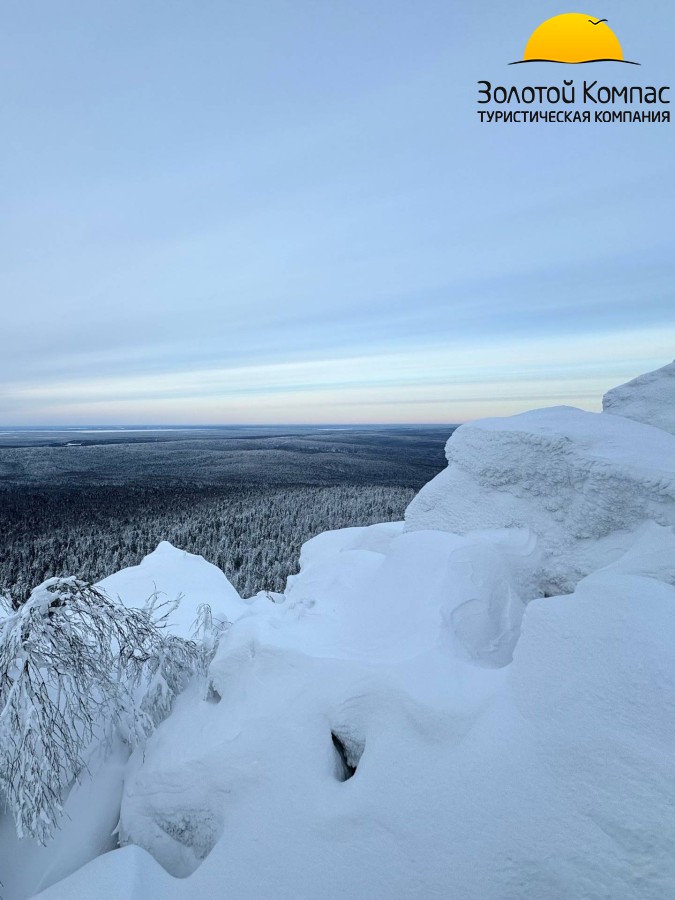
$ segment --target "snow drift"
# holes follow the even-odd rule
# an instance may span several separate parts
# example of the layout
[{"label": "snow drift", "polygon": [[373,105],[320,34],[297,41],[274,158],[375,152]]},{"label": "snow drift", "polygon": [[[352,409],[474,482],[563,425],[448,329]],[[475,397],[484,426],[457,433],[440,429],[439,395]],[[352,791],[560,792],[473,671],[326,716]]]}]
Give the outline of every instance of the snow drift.
[{"label": "snow drift", "polygon": [[119,798],[119,848],[98,857],[40,895],[48,900],[163,897],[312,898],[462,898],[473,900],[568,900],[572,897],[665,900],[675,894],[672,696],[675,684],[675,436],[646,422],[562,407],[461,426],[447,444],[448,467],[410,505],[404,522],[321,534],[303,546],[300,573],[290,578],[284,593],[238,599],[208,563],[164,545],[141,564],[103,583],[125,599],[155,586],[171,596],[183,592],[187,622],[194,599],[212,598],[232,624],[223,636],[204,685],[195,681],[178,699],[172,713],[126,766]]}]

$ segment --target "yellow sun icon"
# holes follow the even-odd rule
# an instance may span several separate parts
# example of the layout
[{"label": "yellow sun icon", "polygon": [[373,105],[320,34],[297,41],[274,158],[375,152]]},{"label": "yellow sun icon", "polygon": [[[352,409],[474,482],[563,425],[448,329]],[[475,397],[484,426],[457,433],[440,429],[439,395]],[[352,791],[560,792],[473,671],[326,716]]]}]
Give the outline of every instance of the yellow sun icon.
[{"label": "yellow sun icon", "polygon": [[620,42],[605,19],[597,19],[582,13],[568,13],[555,16],[543,22],[532,34],[526,46],[523,58],[517,62],[550,62],[574,64],[603,61],[630,62],[625,60]]}]

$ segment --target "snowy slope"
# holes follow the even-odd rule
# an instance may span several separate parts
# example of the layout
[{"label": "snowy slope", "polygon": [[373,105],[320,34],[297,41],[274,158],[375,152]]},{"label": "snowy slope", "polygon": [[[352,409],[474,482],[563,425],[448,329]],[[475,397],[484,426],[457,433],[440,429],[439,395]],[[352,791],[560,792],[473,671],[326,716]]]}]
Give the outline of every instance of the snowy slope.
[{"label": "snowy slope", "polygon": [[672,699],[675,689],[675,435],[629,418],[559,408],[461,426],[447,444],[448,466],[410,505],[405,522],[324,533],[303,546],[300,574],[290,578],[284,595],[259,595],[246,601],[233,597],[207,563],[164,546],[141,565],[105,581],[121,596],[144,598],[149,584],[199,600],[213,596],[232,623],[209,670],[210,690],[195,682],[179,698],[170,716],[127,765],[119,803],[121,848],[100,856],[40,895],[48,900],[232,897],[244,900],[461,898],[465,900],[670,900],[675,894],[675,798]]},{"label": "snowy slope", "polygon": [[97,857],[116,847],[116,839],[113,833],[118,820],[126,764],[129,754],[127,748],[117,745],[104,766],[95,767],[92,775],[84,773],[79,787],[75,787],[66,801],[60,829],[46,847],[29,838],[17,839],[13,818],[9,813],[0,811],[0,897],[4,900],[22,900],[59,881]]},{"label": "snowy slope", "polygon": [[675,435],[675,360],[673,362],[655,371],[643,374],[632,380],[609,391],[603,398],[603,412],[617,415],[655,426]]}]

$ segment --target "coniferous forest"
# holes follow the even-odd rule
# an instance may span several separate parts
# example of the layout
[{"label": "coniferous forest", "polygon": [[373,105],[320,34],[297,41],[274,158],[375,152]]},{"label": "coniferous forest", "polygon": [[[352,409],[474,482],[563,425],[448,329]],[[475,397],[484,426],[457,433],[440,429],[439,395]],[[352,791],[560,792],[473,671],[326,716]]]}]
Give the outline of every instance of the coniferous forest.
[{"label": "coniferous forest", "polygon": [[[164,539],[191,553],[200,554],[223,570],[243,597],[261,590],[282,590],[288,575],[296,571],[302,543],[324,530],[400,519],[417,489],[443,467],[447,429],[397,429],[321,431],[307,429],[282,436],[256,434],[218,440],[211,432],[204,440],[168,439],[157,442],[102,440],[82,447],[55,440],[51,446],[35,446],[35,440],[24,440],[28,447],[0,447],[0,588],[20,603],[35,585],[54,575],[76,575],[90,583],[140,561]],[[100,477],[103,465],[109,478]]]}]

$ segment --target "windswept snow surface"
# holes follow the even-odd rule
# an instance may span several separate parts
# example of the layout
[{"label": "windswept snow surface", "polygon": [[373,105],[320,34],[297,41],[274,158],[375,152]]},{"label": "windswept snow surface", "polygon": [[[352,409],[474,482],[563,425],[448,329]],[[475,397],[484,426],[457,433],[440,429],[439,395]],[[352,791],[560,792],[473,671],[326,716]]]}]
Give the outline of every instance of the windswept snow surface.
[{"label": "windswept snow surface", "polygon": [[675,360],[673,362],[657,370],[641,375],[634,379],[609,391],[603,398],[603,412],[621,416],[658,427],[675,435]]},{"label": "windswept snow surface", "polygon": [[535,410],[508,418],[483,419],[457,428],[445,447],[449,466],[421,490],[408,507],[405,518],[407,530],[434,529],[463,533],[479,528],[530,527],[537,536],[543,564],[536,574],[542,594],[571,590],[580,578],[615,559],[630,546],[640,525],[648,519],[663,525],[675,524],[675,438],[660,429],[620,417],[591,413],[568,407]]},{"label": "windswept snow surface", "polygon": [[[114,591],[128,597],[142,570],[162,590],[202,599],[212,590],[231,622],[210,668],[208,686],[194,682],[178,699],[172,713],[126,767],[118,828],[123,847],[104,854],[40,895],[47,900],[231,897],[245,900],[461,898],[465,900],[670,900],[675,894],[675,807],[673,698],[675,682],[675,435],[626,418],[561,408],[461,426],[448,443],[448,469],[427,486],[409,508],[405,522],[325,533],[303,546],[300,574],[290,578],[285,593],[240,600],[229,595],[208,564],[164,546],[138,567],[115,575]],[[176,586],[162,575],[164,562],[184,579]]]}]

